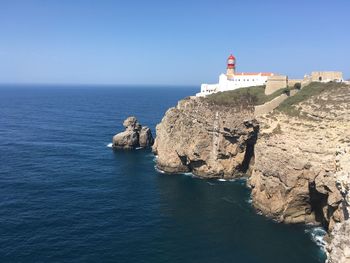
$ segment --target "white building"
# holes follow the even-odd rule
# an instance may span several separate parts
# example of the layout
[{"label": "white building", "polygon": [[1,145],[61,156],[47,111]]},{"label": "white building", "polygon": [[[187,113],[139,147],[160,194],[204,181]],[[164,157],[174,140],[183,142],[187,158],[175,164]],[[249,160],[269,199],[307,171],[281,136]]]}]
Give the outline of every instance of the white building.
[{"label": "white building", "polygon": [[215,84],[201,84],[201,92],[196,94],[196,96],[205,96],[213,93],[225,91],[234,90],[239,88],[255,86],[265,85],[267,81],[268,77],[273,76],[273,73],[236,73],[235,69],[236,61],[235,57],[231,54],[227,60],[227,70],[226,74],[221,74],[219,77],[219,83]]}]

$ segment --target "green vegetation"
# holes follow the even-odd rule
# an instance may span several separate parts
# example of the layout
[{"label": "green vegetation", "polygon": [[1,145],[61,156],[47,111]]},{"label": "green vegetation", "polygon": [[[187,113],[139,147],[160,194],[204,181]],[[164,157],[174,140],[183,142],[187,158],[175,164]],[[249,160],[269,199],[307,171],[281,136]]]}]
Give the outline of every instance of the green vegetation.
[{"label": "green vegetation", "polygon": [[329,89],[330,89],[341,86],[344,84],[331,82],[327,83],[312,82],[312,83],[307,86],[303,87],[297,94],[288,98],[283,102],[276,109],[277,111],[282,112],[291,116],[300,116],[300,111],[295,105],[310,98],[314,96],[316,96]]},{"label": "green vegetation", "polygon": [[265,86],[253,86],[255,87],[242,88],[230,91],[220,92],[209,95],[204,98],[206,100],[211,103],[218,105],[235,106],[249,106],[260,105],[277,97],[284,93],[290,92],[288,88],[281,89],[269,95],[265,95]]}]

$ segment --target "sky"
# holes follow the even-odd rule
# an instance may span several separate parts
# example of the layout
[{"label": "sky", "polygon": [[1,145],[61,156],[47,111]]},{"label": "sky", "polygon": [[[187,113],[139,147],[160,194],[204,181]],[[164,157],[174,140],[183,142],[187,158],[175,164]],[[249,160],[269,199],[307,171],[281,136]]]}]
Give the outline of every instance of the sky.
[{"label": "sky", "polygon": [[21,0],[0,0],[0,83],[79,84],[180,85],[197,85],[217,82],[219,74],[225,71],[227,57],[232,52],[237,58],[237,70],[241,72],[273,72],[299,78],[312,71],[325,70],[343,70],[345,78],[350,78],[350,0],[344,0],[200,0],[132,0]]}]

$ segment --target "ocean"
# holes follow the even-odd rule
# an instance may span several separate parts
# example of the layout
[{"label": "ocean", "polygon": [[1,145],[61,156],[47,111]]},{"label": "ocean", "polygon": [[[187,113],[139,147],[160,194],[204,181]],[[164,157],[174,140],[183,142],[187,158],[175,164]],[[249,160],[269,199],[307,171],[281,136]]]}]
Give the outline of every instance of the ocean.
[{"label": "ocean", "polygon": [[67,86],[17,86],[0,86],[0,262],[123,262],[212,263],[231,262],[264,263],[278,262],[291,263],[301,263],[324,262],[325,256],[319,244],[323,233],[320,229],[299,225],[278,224],[256,213],[251,205],[250,192],[246,187],[244,180],[229,181],[207,180],[197,179],[190,174],[168,175],[156,172],[154,158],[150,150],[114,151],[108,147],[113,135],[123,130],[122,123],[127,116],[135,115],[143,125],[155,128],[168,108],[176,105],[177,101],[198,91],[199,87]]}]

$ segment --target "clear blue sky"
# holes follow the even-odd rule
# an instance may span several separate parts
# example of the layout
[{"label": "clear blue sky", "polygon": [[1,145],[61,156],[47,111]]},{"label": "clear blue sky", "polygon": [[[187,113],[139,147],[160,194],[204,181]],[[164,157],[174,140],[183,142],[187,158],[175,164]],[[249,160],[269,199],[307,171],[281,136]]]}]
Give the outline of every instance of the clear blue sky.
[{"label": "clear blue sky", "polygon": [[231,52],[237,57],[238,71],[269,71],[286,74],[292,77],[300,77],[313,70],[342,70],[346,78],[350,78],[350,0],[279,0],[210,0],[180,0],[174,1],[132,0],[44,0],[40,1],[28,0],[0,0],[0,83],[57,83],[120,84],[153,84],[198,85],[203,82],[217,82],[218,74],[224,71],[226,58]]}]

